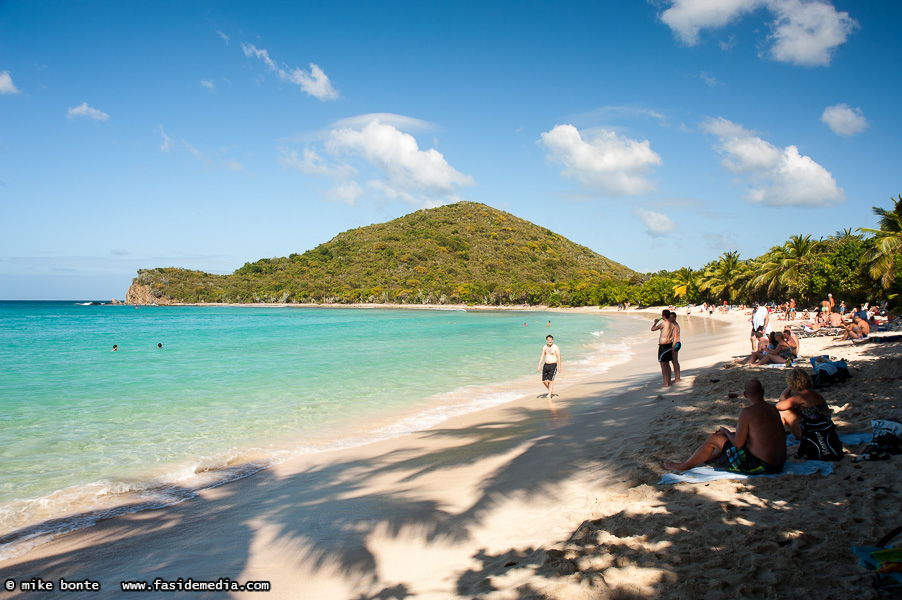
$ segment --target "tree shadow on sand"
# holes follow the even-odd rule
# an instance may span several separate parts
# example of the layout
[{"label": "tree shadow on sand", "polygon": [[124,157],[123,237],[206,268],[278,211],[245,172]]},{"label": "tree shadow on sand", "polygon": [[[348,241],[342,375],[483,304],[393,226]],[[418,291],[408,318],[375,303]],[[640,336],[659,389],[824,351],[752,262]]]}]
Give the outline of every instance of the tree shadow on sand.
[{"label": "tree shadow on sand", "polygon": [[[729,501],[701,485],[656,486],[662,449],[677,442],[647,432],[655,429],[638,408],[655,405],[664,420],[674,411],[694,412],[700,422],[681,444],[714,424],[734,422],[740,401],[726,398],[727,385],[702,382],[663,405],[656,389],[642,387],[641,405],[609,406],[592,399],[554,412],[546,406],[503,408],[500,420],[465,429],[443,428],[412,435],[400,450],[355,453],[363,458],[333,459],[286,476],[269,469],[176,506],[109,520],[71,535],[83,548],[58,545],[61,550],[45,559],[16,559],[12,565],[0,564],[0,579],[33,577],[102,580],[104,592],[92,598],[117,597],[119,580],[187,577],[267,580],[265,566],[254,563],[253,556],[261,547],[298,572],[318,572],[341,581],[354,599],[416,598],[419,591],[411,583],[387,576],[384,555],[372,546],[377,536],[403,545],[409,535],[436,547],[473,542],[474,531],[511,498],[538,497],[562,502],[562,483],[591,469],[615,483],[625,505],[646,502],[644,512],[622,509],[592,517],[566,537],[543,548],[511,548],[502,552],[480,551],[464,558],[480,566],[444,574],[458,595],[467,598],[517,597],[524,598],[787,597],[787,590],[817,590],[823,598],[868,597],[858,592],[870,582],[848,552],[849,540],[859,544],[878,533],[873,512],[899,515],[899,486],[890,470],[861,477],[848,460],[838,466],[836,476],[846,481],[842,498],[815,477],[760,478],[730,485]],[[421,492],[437,479],[452,476],[462,466],[479,478],[465,481],[473,492],[455,505]],[[271,597],[306,598],[305,580],[300,577],[281,582]],[[632,448],[632,454],[618,451],[611,461],[600,448]],[[185,563],[201,570],[185,574]],[[548,456],[558,458],[549,469]],[[626,384],[640,386],[640,378]]]},{"label": "tree shadow on sand", "polygon": [[[785,384],[785,370],[754,370],[728,376],[718,373],[697,379],[691,392],[674,404],[684,430],[653,436],[636,451],[637,475],[609,510],[599,505],[597,518],[587,519],[567,537],[545,548],[515,549],[489,554],[483,550],[472,556],[481,565],[460,575],[457,592],[465,597],[492,598],[780,598],[813,597],[832,599],[895,597],[873,590],[874,574],[863,569],[849,549],[852,545],[873,545],[888,529],[902,522],[902,486],[898,478],[899,459],[876,463],[854,463],[850,458],[863,448],[849,447],[846,459],[835,463],[834,475],[762,477],[702,484],[656,485],[665,459],[688,454],[707,434],[722,424],[732,428],[743,401],[727,397],[749,377],[762,379],[772,401]],[[902,397],[902,358],[899,351],[879,350],[856,361],[851,382],[823,392],[833,407],[846,403],[836,420],[845,431],[869,431],[871,418],[900,418],[898,398]],[[674,417],[664,414],[657,419],[654,424]],[[867,385],[881,379],[880,386]]]},{"label": "tree shadow on sand", "polygon": [[[344,580],[360,598],[414,597],[414,591],[396,581],[381,581],[377,555],[367,546],[375,533],[395,540],[412,533],[427,542],[458,543],[471,539],[472,531],[501,503],[514,496],[559,496],[558,484],[584,469],[587,462],[598,458],[592,444],[616,437],[639,422],[629,409],[591,406],[590,416],[571,414],[564,408],[552,412],[542,403],[539,408],[507,408],[501,420],[466,429],[436,429],[413,435],[403,449],[323,464],[283,477],[271,470],[263,471],[176,506],[105,520],[96,526],[64,536],[81,548],[54,543],[54,548],[66,548],[45,558],[22,558],[0,565],[0,576],[20,579],[33,577],[102,580],[103,592],[92,597],[116,597],[120,581],[188,578],[214,580],[222,576],[235,580],[252,570],[251,549],[265,530],[266,545],[285,549],[284,560],[302,569],[327,571]],[[417,486],[427,479],[441,478],[447,470],[494,461],[473,484],[473,497],[458,507],[419,495]],[[538,469],[552,450],[562,458],[551,468]],[[184,573],[183,564],[204,565],[203,573]],[[304,581],[292,582],[301,597]],[[264,573],[257,570],[252,579],[265,579]],[[252,524],[247,511],[234,509],[252,507]]]}]

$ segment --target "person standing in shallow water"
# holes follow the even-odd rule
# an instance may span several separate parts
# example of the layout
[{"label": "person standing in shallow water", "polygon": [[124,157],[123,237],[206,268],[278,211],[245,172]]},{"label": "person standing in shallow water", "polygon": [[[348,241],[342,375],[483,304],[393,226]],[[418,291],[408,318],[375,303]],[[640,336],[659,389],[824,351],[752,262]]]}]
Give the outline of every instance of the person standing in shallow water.
[{"label": "person standing in shallow water", "polygon": [[543,348],[539,363],[537,370],[542,372],[542,382],[548,391],[547,397],[550,399],[554,396],[553,391],[555,377],[558,373],[562,373],[562,359],[560,350],[555,343],[552,334],[546,337],[546,344]]}]

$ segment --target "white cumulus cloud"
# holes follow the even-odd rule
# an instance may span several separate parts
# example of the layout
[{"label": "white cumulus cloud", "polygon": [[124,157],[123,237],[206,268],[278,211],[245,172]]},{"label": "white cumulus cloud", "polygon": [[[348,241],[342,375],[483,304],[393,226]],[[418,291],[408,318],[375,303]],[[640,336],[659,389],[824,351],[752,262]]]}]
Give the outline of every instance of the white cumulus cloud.
[{"label": "white cumulus cloud", "polygon": [[635,212],[638,218],[646,228],[648,234],[652,237],[660,237],[665,236],[673,231],[677,227],[671,218],[663,214],[641,208],[637,208]]},{"label": "white cumulus cloud", "polygon": [[205,88],[212,92],[216,91],[215,83],[211,80],[200,80],[200,85]]},{"label": "white cumulus cloud", "polygon": [[845,42],[860,25],[846,12],[840,12],[827,0],[671,0],[671,6],[660,15],[661,20],[671,28],[675,35],[687,45],[693,46],[699,43],[701,29],[719,29],[737,21],[760,8],[765,10],[773,19],[770,23],[771,32],[768,38],[770,46],[764,54],[775,60],[803,66],[825,66],[830,64],[833,51]]},{"label": "white cumulus cloud", "polygon": [[846,104],[839,104],[825,108],[821,117],[821,121],[828,125],[833,132],[839,135],[850,136],[863,132],[867,128],[869,124],[860,108],[853,109]]},{"label": "white cumulus cloud", "polygon": [[9,71],[3,71],[0,75],[0,94],[19,94],[20,90],[15,86],[10,75]]},{"label": "white cumulus cloud", "polygon": [[540,141],[549,151],[548,160],[563,165],[562,175],[576,179],[588,189],[613,197],[636,195],[653,190],[655,186],[645,175],[653,166],[661,164],[661,157],[652,150],[648,141],[637,141],[604,129],[586,132],[585,137],[574,125],[556,125],[551,131],[542,133]]},{"label": "white cumulus cloud", "polygon": [[[434,206],[459,200],[458,189],[475,184],[473,178],[454,169],[440,152],[434,149],[422,150],[414,136],[376,118],[367,120],[356,117],[341,121],[326,133],[319,152],[308,146],[300,153],[295,150],[283,151],[280,160],[283,167],[295,169],[304,173],[328,177],[335,181],[335,186],[326,196],[333,200],[354,205],[369,189],[391,199],[398,199],[415,206]],[[396,123],[408,122],[421,127],[424,122],[397,116]]]},{"label": "white cumulus cloud", "polygon": [[709,118],[700,125],[703,130],[718,137],[720,142],[713,148],[724,156],[722,163],[724,167],[746,181],[748,186],[747,199],[755,203],[778,206],[824,206],[846,201],[845,195],[829,171],[809,157],[801,155],[796,146],[791,145],[781,149],[741,126],[723,118]]},{"label": "white cumulus cloud", "polygon": [[68,109],[67,117],[70,119],[74,119],[78,117],[83,117],[98,121],[107,121],[110,117],[109,115],[99,110],[89,106],[85,101],[80,106]]},{"label": "white cumulus cloud", "polygon": [[844,43],[850,34],[858,28],[858,23],[845,12],[839,12],[828,2],[801,0],[769,0],[768,6],[778,18],[773,24],[773,34],[769,37],[774,41],[769,54],[776,60],[806,66],[825,66],[830,64],[833,50]]},{"label": "white cumulus cloud", "polygon": [[698,44],[700,30],[721,28],[739,19],[746,14],[756,9],[763,4],[763,0],[673,0],[671,7],[664,11],[660,17],[684,43],[690,46]]},{"label": "white cumulus cloud", "polygon": [[328,77],[320,67],[313,63],[309,63],[310,71],[297,68],[288,70],[277,65],[266,49],[258,49],[254,44],[242,44],[242,49],[246,57],[255,57],[263,61],[267,68],[277,74],[282,81],[286,81],[298,85],[305,93],[322,101],[338,99],[339,95],[332,85]]}]

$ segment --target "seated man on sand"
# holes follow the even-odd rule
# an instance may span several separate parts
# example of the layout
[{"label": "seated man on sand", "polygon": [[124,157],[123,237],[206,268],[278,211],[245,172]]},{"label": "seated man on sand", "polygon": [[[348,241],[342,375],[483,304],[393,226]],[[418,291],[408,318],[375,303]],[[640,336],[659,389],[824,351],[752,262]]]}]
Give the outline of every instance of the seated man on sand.
[{"label": "seated man on sand", "polygon": [[709,436],[690,458],[681,463],[673,462],[665,462],[665,468],[673,470],[685,471],[707,462],[711,462],[730,471],[750,474],[781,473],[787,457],[785,435],[780,415],[776,408],[764,400],[764,388],[757,379],[749,379],[744,386],[744,395],[750,404],[740,411],[735,434],[723,427]]},{"label": "seated man on sand", "polygon": [[799,356],[799,338],[793,335],[792,331],[788,325],[784,327],[783,334],[784,340],[786,344],[790,347],[793,357],[796,358]]},{"label": "seated man on sand", "polygon": [[834,308],[830,314],[828,318],[828,326],[835,328],[841,327],[843,323],[842,318],[838,311]]},{"label": "seated man on sand", "polygon": [[866,338],[870,332],[870,327],[867,321],[863,320],[857,315],[853,315],[851,324],[847,325],[845,333],[841,337],[835,338],[839,341],[847,340],[850,339],[857,340]]}]

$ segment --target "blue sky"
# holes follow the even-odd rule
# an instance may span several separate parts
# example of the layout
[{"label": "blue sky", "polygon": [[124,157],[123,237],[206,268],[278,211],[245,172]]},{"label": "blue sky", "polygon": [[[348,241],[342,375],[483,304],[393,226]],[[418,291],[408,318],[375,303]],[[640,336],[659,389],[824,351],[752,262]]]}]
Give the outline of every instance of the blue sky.
[{"label": "blue sky", "polygon": [[304,252],[350,228],[383,222],[423,208],[464,200],[487,204],[546,227],[640,272],[701,266],[729,250],[751,259],[796,234],[830,236],[840,229],[877,226],[871,211],[899,193],[900,78],[902,3],[895,1],[732,0],[444,2],[131,2],[3,0],[0,11],[0,299],[122,299],[138,268],[175,266],[227,274],[248,261]]}]

